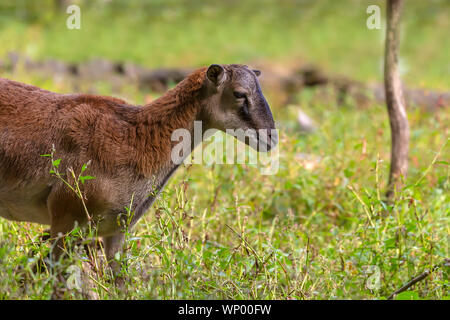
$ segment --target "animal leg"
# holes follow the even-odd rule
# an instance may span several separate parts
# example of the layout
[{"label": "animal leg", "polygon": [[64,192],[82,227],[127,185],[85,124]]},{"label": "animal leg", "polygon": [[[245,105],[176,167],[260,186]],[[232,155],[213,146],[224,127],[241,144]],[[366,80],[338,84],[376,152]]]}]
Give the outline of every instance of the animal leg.
[{"label": "animal leg", "polygon": [[119,233],[111,236],[103,237],[103,242],[105,247],[105,251],[106,257],[108,264],[112,270],[117,285],[122,286],[124,282],[124,278],[120,276],[121,270],[121,263],[115,259],[116,253],[122,253],[124,244],[125,237],[125,233]]}]

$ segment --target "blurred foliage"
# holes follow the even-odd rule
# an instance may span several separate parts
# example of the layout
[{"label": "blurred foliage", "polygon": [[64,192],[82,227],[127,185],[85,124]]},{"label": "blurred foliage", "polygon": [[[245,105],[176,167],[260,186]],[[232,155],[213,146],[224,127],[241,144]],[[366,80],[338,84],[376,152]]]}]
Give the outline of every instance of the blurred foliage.
[{"label": "blurred foliage", "polygon": [[[0,47],[0,57],[10,51],[19,51],[40,59],[52,57],[70,61],[81,61],[94,57],[101,57],[116,60],[131,60],[151,67],[168,66],[197,66],[213,63],[249,62],[262,59],[288,65],[294,61],[315,63],[330,71],[363,80],[382,80],[382,64],[384,29],[384,17],[382,30],[369,30],[366,26],[366,7],[371,4],[380,4],[383,18],[385,1],[363,1],[355,0],[339,1],[323,0],[319,1],[291,0],[202,1],[198,0],[114,1],[101,0],[57,1],[7,0],[0,3],[0,42],[8,44]],[[406,2],[403,20],[403,30],[401,64],[404,80],[416,86],[433,87],[444,89],[449,88],[449,62],[450,42],[445,41],[450,25],[450,2],[443,0],[427,1],[411,0]],[[81,30],[68,30],[65,26],[67,4],[77,3],[81,9]]]}]

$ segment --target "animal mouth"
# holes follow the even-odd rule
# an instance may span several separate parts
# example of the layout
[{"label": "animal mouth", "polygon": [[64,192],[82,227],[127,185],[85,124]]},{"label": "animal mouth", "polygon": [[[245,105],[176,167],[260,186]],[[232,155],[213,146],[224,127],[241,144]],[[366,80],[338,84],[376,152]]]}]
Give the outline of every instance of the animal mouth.
[{"label": "animal mouth", "polygon": [[267,129],[263,130],[258,130],[257,133],[258,148],[257,151],[262,152],[267,152],[274,148],[278,143],[278,134],[276,130],[277,129]]},{"label": "animal mouth", "polygon": [[245,143],[253,149],[259,152],[267,152],[274,148],[278,143],[278,133],[275,128],[265,129],[257,129],[250,128],[246,129],[240,129],[240,134],[234,134],[235,138],[240,141]]}]

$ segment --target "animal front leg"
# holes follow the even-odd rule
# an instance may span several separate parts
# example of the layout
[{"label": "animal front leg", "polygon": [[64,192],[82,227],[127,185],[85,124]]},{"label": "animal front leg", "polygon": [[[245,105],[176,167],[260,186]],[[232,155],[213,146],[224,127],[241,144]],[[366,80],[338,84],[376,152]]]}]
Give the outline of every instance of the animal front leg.
[{"label": "animal front leg", "polygon": [[62,259],[66,253],[68,248],[72,247],[71,243],[73,239],[69,234],[77,224],[81,227],[86,226],[87,220],[79,200],[67,190],[62,187],[60,188],[54,188],[47,199],[47,205],[51,219],[50,235],[53,240],[52,249],[50,255],[52,263],[50,267],[54,270],[57,281],[53,285],[52,299],[59,299],[64,298],[65,294],[68,290],[66,277],[64,275],[65,259]]},{"label": "animal front leg", "polygon": [[88,222],[85,210],[80,199],[75,196],[68,188],[61,184],[60,186],[54,187],[47,200],[47,205],[51,219],[50,235],[53,240],[55,238],[52,253],[52,258],[56,261],[60,258],[65,251],[65,240],[67,234],[77,225],[81,228],[85,228],[88,224]]},{"label": "animal front leg", "polygon": [[57,264],[65,253],[65,242],[66,232],[70,231],[70,229],[62,228],[62,225],[56,224],[52,224],[51,229],[51,237],[53,241],[52,249],[50,253],[51,267],[56,273],[55,275],[57,280],[53,285],[53,292],[50,299],[56,300],[63,299],[67,290],[66,283],[67,285],[67,280],[64,276],[61,267],[55,268],[58,264]]},{"label": "animal front leg", "polygon": [[122,265],[116,258],[116,253],[122,253],[125,239],[125,233],[119,233],[111,236],[103,237],[103,242],[105,247],[105,251],[106,257],[108,264],[111,268],[117,285],[122,286],[124,282],[124,278],[121,275],[121,269]]},{"label": "animal front leg", "polygon": [[[50,252],[48,252],[45,256],[41,256],[31,267],[31,270],[35,273],[39,273],[46,269],[47,269],[47,264],[46,266],[45,260],[48,260],[50,257]],[[50,229],[45,229],[39,239],[39,241],[40,245],[47,241],[51,239],[50,234]],[[33,251],[30,251],[29,256],[31,258],[37,253]]]},{"label": "animal front leg", "polygon": [[73,228],[59,228],[55,226],[52,226],[51,231],[51,237],[53,240],[52,248],[51,253],[50,255],[53,262],[58,262],[65,252],[65,243],[66,233],[70,231]]}]

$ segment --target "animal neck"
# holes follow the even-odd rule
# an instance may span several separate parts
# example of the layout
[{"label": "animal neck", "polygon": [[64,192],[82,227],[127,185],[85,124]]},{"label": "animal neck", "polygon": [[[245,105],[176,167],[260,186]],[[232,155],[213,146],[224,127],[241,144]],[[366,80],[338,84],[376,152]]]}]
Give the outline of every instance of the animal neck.
[{"label": "animal neck", "polygon": [[[143,107],[141,112],[138,115],[137,122],[131,137],[136,147],[139,171],[146,177],[152,176],[161,181],[161,178],[174,171],[178,165],[171,160],[171,153],[174,146],[180,142],[172,140],[172,135],[175,130],[180,129],[184,129],[190,132],[191,141],[194,141],[194,122],[200,119],[202,112],[202,108],[204,101],[204,89],[205,69],[200,69],[189,76],[172,89],[158,99]],[[192,144],[191,150],[196,145]]]}]

